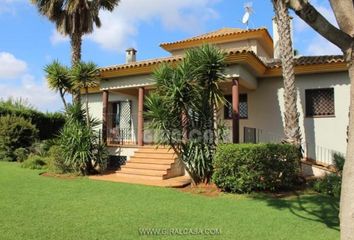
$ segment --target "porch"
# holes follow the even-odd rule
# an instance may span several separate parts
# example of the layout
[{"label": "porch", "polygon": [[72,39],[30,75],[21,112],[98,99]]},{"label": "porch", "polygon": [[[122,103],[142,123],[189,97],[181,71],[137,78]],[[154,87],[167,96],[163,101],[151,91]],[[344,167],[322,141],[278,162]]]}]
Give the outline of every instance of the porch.
[{"label": "porch", "polygon": [[[141,147],[145,145],[154,145],[154,133],[146,129],[148,123],[144,117],[144,100],[149,91],[153,89],[153,86],[142,86],[127,88],[106,89],[102,91],[102,137],[109,147]],[[228,81],[222,83],[220,87],[224,93],[228,100],[227,109],[222,109],[218,112],[217,119],[225,121],[229,133],[228,142],[237,143],[241,142],[240,135],[240,121],[243,117],[241,112],[247,111],[247,102],[245,102],[242,92],[250,90],[244,86],[241,86],[239,76],[228,76]]]}]

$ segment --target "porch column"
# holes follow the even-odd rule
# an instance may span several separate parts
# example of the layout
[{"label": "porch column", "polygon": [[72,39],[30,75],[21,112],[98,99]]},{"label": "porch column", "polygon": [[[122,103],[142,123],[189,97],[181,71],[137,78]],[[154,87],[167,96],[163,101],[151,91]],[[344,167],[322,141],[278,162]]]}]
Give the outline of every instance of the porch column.
[{"label": "porch column", "polygon": [[232,142],[235,143],[239,143],[239,83],[238,78],[233,78],[232,81]]},{"label": "porch column", "polygon": [[137,134],[138,142],[138,146],[143,146],[144,144],[144,120],[143,116],[144,100],[144,94],[145,90],[144,87],[139,87],[138,92],[138,130]]},{"label": "porch column", "polygon": [[107,141],[107,130],[108,112],[108,108],[109,94],[108,90],[104,90],[102,94],[102,100],[103,106],[102,111],[103,109],[102,122],[102,139],[105,144]]}]

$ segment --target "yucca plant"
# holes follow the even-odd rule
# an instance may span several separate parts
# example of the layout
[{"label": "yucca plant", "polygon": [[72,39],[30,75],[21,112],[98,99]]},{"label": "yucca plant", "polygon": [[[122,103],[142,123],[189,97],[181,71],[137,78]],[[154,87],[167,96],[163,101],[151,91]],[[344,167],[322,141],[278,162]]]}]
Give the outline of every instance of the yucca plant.
[{"label": "yucca plant", "polygon": [[69,105],[67,109],[67,120],[60,134],[60,146],[62,150],[65,161],[63,162],[70,168],[85,175],[97,172],[97,166],[101,170],[105,168],[108,155],[106,148],[99,140],[99,136],[95,129],[99,123],[98,121],[90,118],[90,125],[85,124],[86,113],[79,102],[73,105]]},{"label": "yucca plant", "polygon": [[71,69],[70,73],[70,77],[73,85],[73,89],[76,91],[81,91],[81,89],[85,89],[85,98],[86,118],[86,122],[89,126],[90,121],[88,101],[88,94],[89,88],[93,88],[98,86],[99,82],[99,74],[98,76],[99,69],[97,65],[95,63],[91,62],[79,62]]},{"label": "yucca plant", "polygon": [[69,68],[63,65],[56,60],[49,64],[44,67],[44,69],[46,76],[47,82],[50,89],[56,92],[59,92],[62,101],[65,109],[67,108],[67,104],[65,99],[65,95],[71,91],[73,86],[72,83],[70,76],[70,72]]},{"label": "yucca plant", "polygon": [[202,182],[209,182],[212,172],[212,163],[217,141],[216,136],[217,127],[215,115],[217,110],[225,100],[221,91],[218,86],[218,82],[223,81],[225,66],[225,54],[215,47],[207,45],[187,51],[185,59],[175,67],[167,65],[163,65],[153,73],[154,78],[156,82],[156,90],[150,93],[145,102],[147,109],[146,116],[150,121],[149,128],[158,133],[156,140],[158,144],[165,145],[169,145],[176,153],[195,184]]}]

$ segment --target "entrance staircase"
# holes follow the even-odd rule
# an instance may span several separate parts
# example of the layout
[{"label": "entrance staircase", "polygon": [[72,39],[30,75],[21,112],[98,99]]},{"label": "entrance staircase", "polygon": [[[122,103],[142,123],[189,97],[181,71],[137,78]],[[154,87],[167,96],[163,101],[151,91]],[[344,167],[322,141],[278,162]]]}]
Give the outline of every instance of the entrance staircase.
[{"label": "entrance staircase", "polygon": [[183,187],[191,183],[191,178],[185,175],[184,167],[180,163],[174,151],[168,148],[162,147],[157,148],[153,146],[147,146],[138,148],[126,163],[118,170],[114,174],[104,175],[101,177],[106,179],[100,179],[101,175],[92,179],[101,180],[106,180],[110,181],[131,183],[167,187]]},{"label": "entrance staircase", "polygon": [[116,173],[120,176],[131,176],[136,178],[140,178],[154,180],[162,180],[184,175],[184,170],[182,166],[178,163],[177,158],[173,150],[166,148],[152,148],[147,147],[143,148],[139,148],[125,165],[121,166],[121,169]]}]

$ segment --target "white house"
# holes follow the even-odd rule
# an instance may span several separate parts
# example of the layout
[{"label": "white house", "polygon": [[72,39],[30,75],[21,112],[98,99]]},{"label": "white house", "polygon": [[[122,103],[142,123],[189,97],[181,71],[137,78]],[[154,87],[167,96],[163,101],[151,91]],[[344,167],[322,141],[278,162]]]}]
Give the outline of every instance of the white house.
[{"label": "white house", "polygon": [[[278,58],[277,37],[273,40],[266,28],[245,30],[233,28],[225,28],[191,38],[169,43],[163,43],[159,45],[172,56],[142,61],[136,61],[136,49],[127,49],[127,60],[126,64],[105,67],[101,69],[101,81],[98,88],[90,90],[89,101],[90,110],[92,115],[103,122],[102,133],[113,153],[122,156],[126,156],[132,167],[122,168],[122,174],[141,174],[146,176],[167,178],[182,175],[183,171],[176,171],[171,176],[168,171],[173,172],[173,165],[148,168],[147,164],[153,162],[154,155],[146,155],[156,150],[148,147],[152,142],[148,133],[144,128],[143,106],[145,94],[155,87],[151,74],[161,63],[178,63],[182,58],[186,50],[206,43],[215,45],[227,52],[227,81],[220,86],[230,102],[239,103],[233,106],[225,106],[219,117],[229,129],[229,141],[236,143],[241,142],[272,142],[281,140],[283,136],[284,113],[283,94],[283,86],[281,74],[281,64]],[[298,108],[300,115],[300,121],[303,146],[307,158],[330,164],[332,153],[336,151],[344,153],[346,147],[350,86],[347,68],[342,56],[296,56],[296,84],[298,91]],[[239,118],[232,119],[232,108],[239,112]],[[145,163],[143,158],[148,159]]]}]

